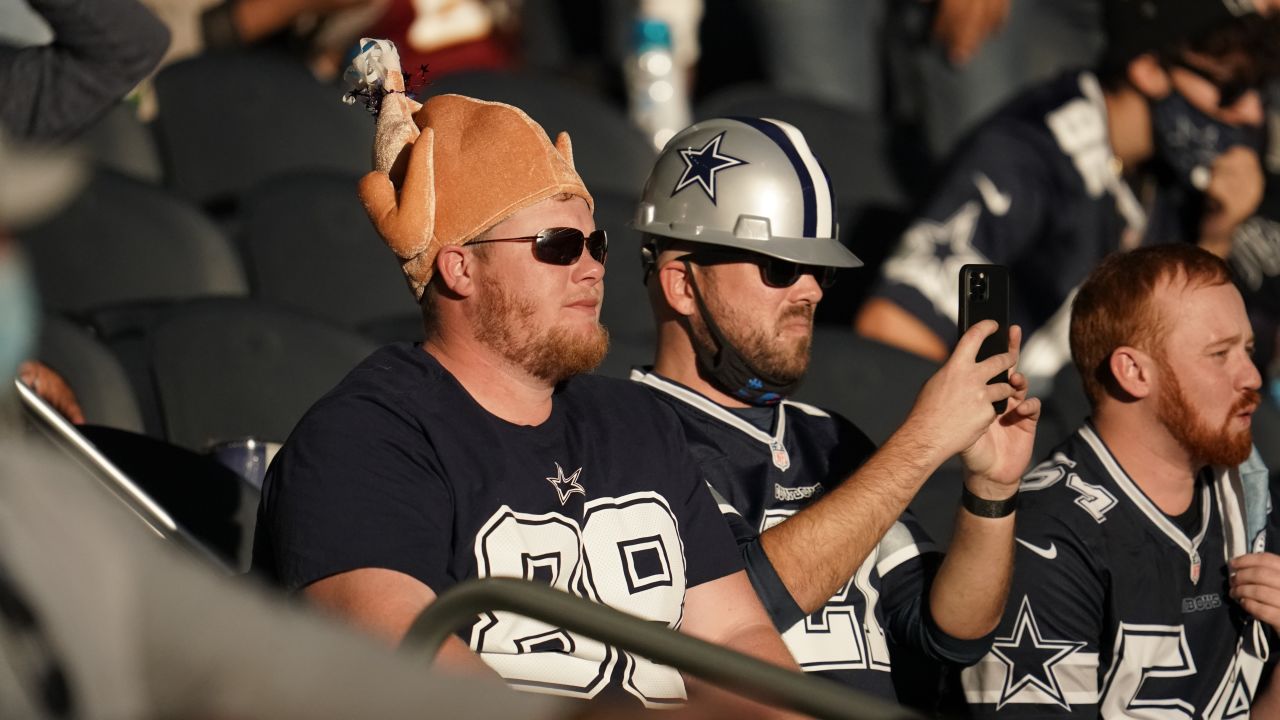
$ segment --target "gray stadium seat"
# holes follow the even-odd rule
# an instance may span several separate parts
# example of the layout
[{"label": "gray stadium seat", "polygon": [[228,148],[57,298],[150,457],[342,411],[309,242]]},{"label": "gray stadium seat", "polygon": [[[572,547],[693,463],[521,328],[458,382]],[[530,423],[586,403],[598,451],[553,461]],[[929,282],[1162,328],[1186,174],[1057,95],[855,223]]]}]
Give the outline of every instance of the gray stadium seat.
[{"label": "gray stadium seat", "polygon": [[638,195],[657,154],[638,130],[632,126],[621,110],[587,91],[554,77],[529,73],[508,73],[476,70],[432,79],[425,91],[428,95],[458,93],[482,99],[504,102],[520,108],[541,125],[552,139],[561,131],[568,131],[572,139],[577,170],[593,193],[599,191]]},{"label": "gray stadium seat", "polygon": [[55,216],[19,235],[31,258],[39,292],[45,308],[73,315],[85,314],[104,307],[144,301],[163,301],[210,296],[244,296],[249,289],[235,248],[215,224],[193,206],[157,187],[100,169],[72,203]]},{"label": "gray stadium seat", "polygon": [[[863,338],[853,333],[851,329],[819,326],[815,333],[809,372],[795,396],[799,400],[839,413],[859,427],[878,445],[882,444],[905,420],[922,386],[940,368],[938,364],[898,349]],[[924,527],[943,548],[949,540],[962,481],[962,471],[957,458],[945,463],[923,486],[910,506]]]},{"label": "gray stadium seat", "polygon": [[229,211],[243,194],[268,177],[295,170],[324,169],[360,172],[369,169],[375,119],[358,106],[352,108],[341,103],[343,88],[318,82],[302,63],[286,56],[263,51],[210,53],[165,67],[154,79],[160,109],[155,123],[170,185],[183,196],[207,208]]},{"label": "gray stadium seat", "polygon": [[[379,340],[421,340],[421,316],[396,259],[374,230],[356,195],[357,175],[321,171],[283,176],[265,182],[247,198],[240,214],[240,244],[254,297],[334,322]],[[402,329],[389,336],[384,329],[398,325]]]},{"label": "gray stadium seat", "polygon": [[894,162],[892,128],[879,118],[832,106],[810,98],[787,94],[762,86],[748,85],[728,88],[702,100],[695,109],[695,117],[700,120],[716,117],[749,116],[777,119],[792,124],[803,133],[817,157],[828,171],[839,205],[850,208],[867,204],[902,206],[909,202],[909,195],[900,173],[900,164]]},{"label": "gray stadium seat", "polygon": [[138,119],[136,110],[132,104],[122,101],[113,107],[78,139],[78,144],[84,147],[90,157],[97,165],[147,183],[158,185],[163,181],[163,167],[156,141],[150,127]]},{"label": "gray stadium seat", "polygon": [[192,303],[171,312],[148,335],[151,369],[168,441],[202,452],[218,442],[250,437],[277,442],[284,440],[305,411],[376,347],[367,339],[323,322],[249,300],[225,300]]},{"label": "gray stadium seat", "polygon": [[37,358],[61,375],[77,396],[87,423],[136,432],[143,432],[143,419],[132,385],[122,365],[109,348],[95,338],[85,329],[61,317],[49,315],[42,319]]},{"label": "gray stadium seat", "polygon": [[605,284],[605,297],[601,312],[601,319],[614,339],[624,339],[651,344],[655,337],[655,327],[646,289],[643,284],[640,257],[641,234],[630,227],[635,211],[636,201],[634,196],[601,192],[593,194],[596,203],[595,224],[609,233],[609,253]]}]

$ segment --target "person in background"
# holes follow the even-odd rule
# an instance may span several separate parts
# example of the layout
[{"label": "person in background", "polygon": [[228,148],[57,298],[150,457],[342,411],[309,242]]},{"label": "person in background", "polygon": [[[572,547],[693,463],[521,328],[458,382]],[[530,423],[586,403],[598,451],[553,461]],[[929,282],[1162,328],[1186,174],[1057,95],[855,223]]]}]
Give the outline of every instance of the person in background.
[{"label": "person in background", "polygon": [[1102,257],[1115,250],[1166,242],[1195,242],[1224,258],[1230,251],[1232,232],[1258,208],[1264,187],[1258,155],[1263,114],[1258,87],[1280,69],[1276,22],[1254,14],[1232,17],[1218,0],[1118,0],[1107,5],[1108,50],[1097,71],[1070,73],[1026,92],[984,123],[955,155],[926,207],[882,266],[880,281],[854,321],[859,334],[940,361],[954,344],[958,269],[966,263],[998,263],[1010,267],[1011,312],[1027,334],[1020,368],[1034,383],[1047,382],[1070,359],[1066,340],[1070,299],[1079,283]]}]

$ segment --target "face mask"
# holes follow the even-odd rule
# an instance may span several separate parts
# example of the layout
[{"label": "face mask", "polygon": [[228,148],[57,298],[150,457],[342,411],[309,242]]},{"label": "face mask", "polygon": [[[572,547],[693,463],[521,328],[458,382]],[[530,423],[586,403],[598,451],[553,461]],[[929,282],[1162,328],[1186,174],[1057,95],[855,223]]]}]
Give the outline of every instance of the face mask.
[{"label": "face mask", "polygon": [[[10,383],[17,373],[18,365],[30,357],[36,334],[36,323],[37,305],[35,292],[25,260],[16,247],[10,247],[7,251],[0,248],[0,382]],[[0,387],[0,394],[8,394],[8,385]]]},{"label": "face mask", "polygon": [[1158,156],[1174,171],[1181,182],[1202,191],[1208,186],[1213,162],[1230,147],[1239,144],[1259,152],[1262,146],[1262,134],[1260,129],[1226,124],[1197,109],[1180,93],[1172,91],[1166,97],[1151,103],[1154,136]]},{"label": "face mask", "polygon": [[694,344],[699,366],[723,392],[754,406],[775,406],[798,386],[799,381],[783,383],[767,377],[752,367],[750,363],[720,331],[705,305],[692,273],[687,270],[687,276],[692,288],[699,313],[712,337],[716,349],[707,349],[695,340]]}]

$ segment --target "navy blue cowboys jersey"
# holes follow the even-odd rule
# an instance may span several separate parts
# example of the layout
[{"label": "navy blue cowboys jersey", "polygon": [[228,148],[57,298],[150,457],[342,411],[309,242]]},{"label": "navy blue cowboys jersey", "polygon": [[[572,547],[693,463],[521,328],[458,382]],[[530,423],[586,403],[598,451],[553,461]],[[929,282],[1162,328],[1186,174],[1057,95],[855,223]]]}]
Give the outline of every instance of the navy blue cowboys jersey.
[{"label": "navy blue cowboys jersey", "polygon": [[[499,576],[534,580],[674,628],[680,626],[687,589],[741,570],[741,557],[709,491],[697,477],[676,417],[647,391],[627,382],[591,376],[573,377],[555,391],[551,416],[539,426],[517,426],[487,413],[439,363],[418,346],[397,343],[374,352],[303,417],[267,473],[255,542],[255,565],[293,591],[334,574],[361,568],[386,568],[410,575],[440,593],[469,578]],[[517,689],[591,698],[607,688],[624,690],[651,707],[683,701],[685,685],[677,671],[561,629],[508,613],[487,613],[460,635],[480,657]]]},{"label": "navy blue cowboys jersey", "polygon": [[758,542],[761,532],[783,521],[839,484],[875,451],[874,444],[847,420],[806,404],[785,400],[772,408],[750,408],[768,413],[767,431],[736,412],[718,405],[699,393],[652,372],[632,370],[632,379],[654,389],[680,416],[692,452],[704,478],[711,486],[741,548],[752,582],[797,662],[808,672],[816,672],[881,697],[896,698],[890,672],[893,649],[905,646],[962,663],[976,661],[988,646],[943,637],[922,612],[926,584],[937,559],[935,546],[909,512],[902,516],[854,575],[820,611],[806,617],[773,569]]},{"label": "navy blue cowboys jersey", "polygon": [[1178,220],[1170,218],[1170,193],[1163,192],[1145,209],[1114,167],[1102,90],[1095,76],[1086,72],[1067,74],[1022,94],[977,129],[951,161],[944,179],[881,268],[881,277],[872,294],[887,298],[917,317],[947,343],[956,341],[958,277],[962,265],[993,263],[1010,266],[1011,321],[1020,324],[1026,332],[1019,370],[1033,376],[1050,376],[1070,359],[1067,338],[1070,300],[1074,291],[1101,258],[1119,248],[1132,248],[1148,237],[1178,238]]},{"label": "navy blue cowboys jersey", "polygon": [[1015,718],[1028,716],[1229,718],[1247,715],[1268,655],[1269,633],[1264,624],[1248,617],[1228,595],[1227,559],[1248,550],[1274,549],[1274,532],[1270,528],[1247,543],[1241,496],[1232,471],[1207,469],[1198,480],[1195,500],[1187,515],[1176,519],[1164,515],[1126,474],[1090,425],[1085,425],[1024,478],[1018,514],[1016,572],[1003,619],[989,655],[962,674],[966,697],[978,716]]}]

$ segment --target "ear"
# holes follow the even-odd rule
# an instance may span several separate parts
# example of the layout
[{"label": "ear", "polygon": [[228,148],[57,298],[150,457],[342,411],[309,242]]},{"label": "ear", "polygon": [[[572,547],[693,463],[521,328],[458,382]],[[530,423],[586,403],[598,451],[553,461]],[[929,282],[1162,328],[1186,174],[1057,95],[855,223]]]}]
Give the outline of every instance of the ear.
[{"label": "ear", "polygon": [[568,133],[563,131],[558,134],[555,142],[555,146],[557,150],[570,166],[574,167],[573,153],[571,141]]},{"label": "ear", "polygon": [[1121,346],[1113,351],[1109,360],[1109,368],[1116,384],[1132,397],[1141,399],[1149,396],[1152,392],[1155,366],[1154,359],[1145,352],[1129,346]]},{"label": "ear", "polygon": [[1153,53],[1145,53],[1130,61],[1128,66],[1127,77],[1129,81],[1139,92],[1152,99],[1161,99],[1168,95],[1173,89],[1169,75]]},{"label": "ear", "polygon": [[656,275],[656,281],[660,284],[660,288],[668,306],[676,313],[685,316],[693,316],[696,312],[696,302],[692,285],[689,280],[685,264],[676,260],[669,260],[664,263],[660,263]]},{"label": "ear", "polygon": [[435,269],[436,273],[449,290],[461,297],[467,297],[475,293],[476,287],[475,275],[476,263],[475,256],[458,245],[444,245],[435,257]]}]

